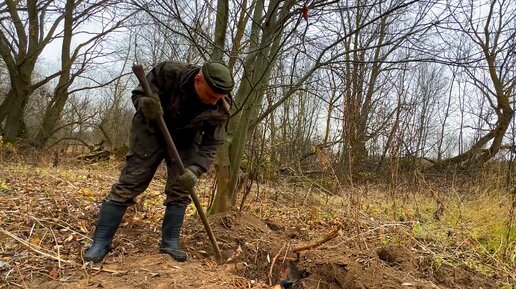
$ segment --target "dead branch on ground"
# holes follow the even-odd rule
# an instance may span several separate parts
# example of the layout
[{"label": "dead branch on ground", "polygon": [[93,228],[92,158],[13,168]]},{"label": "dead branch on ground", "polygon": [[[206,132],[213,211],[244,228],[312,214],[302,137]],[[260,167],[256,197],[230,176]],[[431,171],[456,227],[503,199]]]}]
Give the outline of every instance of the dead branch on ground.
[{"label": "dead branch on ground", "polygon": [[317,247],[335,238],[339,235],[338,233],[341,229],[342,228],[342,224],[338,224],[336,228],[335,228],[323,238],[313,243],[301,246],[298,247],[293,249],[293,253],[298,253],[302,251],[309,250]]}]

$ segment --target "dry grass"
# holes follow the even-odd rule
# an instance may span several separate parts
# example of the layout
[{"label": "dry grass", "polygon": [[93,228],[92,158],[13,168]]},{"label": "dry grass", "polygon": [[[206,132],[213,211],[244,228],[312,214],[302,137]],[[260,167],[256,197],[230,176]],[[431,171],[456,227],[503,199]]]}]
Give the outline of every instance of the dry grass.
[{"label": "dry grass", "polygon": [[[310,226],[327,227],[329,231],[342,221],[347,229],[339,242],[354,243],[357,247],[370,246],[375,243],[382,245],[391,244],[406,244],[432,256],[436,267],[444,263],[455,266],[464,265],[487,274],[503,274],[507,279],[507,284],[516,284],[516,219],[514,209],[515,193],[504,188],[503,176],[496,172],[482,171],[475,181],[456,178],[450,183],[418,176],[416,184],[397,181],[396,186],[389,184],[346,186],[339,182],[327,159],[321,157],[321,163],[328,174],[321,179],[303,176],[290,177],[290,182],[267,184],[260,184],[260,191],[255,185],[245,208],[251,211],[264,220],[272,216],[307,225],[307,234],[311,234]],[[4,146],[0,153],[0,163],[4,164],[2,169],[11,179],[0,177],[0,193],[12,193],[23,187],[19,193],[29,194],[33,191],[47,191],[49,206],[76,208],[86,208],[87,212],[94,214],[94,204],[116,178],[120,164],[116,161],[85,165],[71,161],[57,168],[51,168],[52,161],[45,155],[27,160],[13,148]],[[84,212],[78,212],[66,225],[69,231],[52,232],[48,223],[53,218],[36,220],[41,224],[22,237],[29,243],[38,245],[56,243],[57,239],[77,243],[77,248],[82,248],[88,241],[88,229],[93,221],[83,219]],[[151,207],[161,202],[162,173],[158,173],[156,180],[140,202],[141,206]],[[2,207],[15,209],[3,211],[3,219],[23,223],[25,217],[19,214],[20,208],[14,208],[12,203],[5,203]],[[78,252],[62,252],[55,248],[49,247],[53,256],[57,256],[63,262],[57,268],[71,266],[66,261],[77,261],[69,257]],[[68,195],[71,191],[77,193],[81,199],[70,199]],[[41,267],[41,271],[48,275],[54,274],[51,269]],[[212,179],[208,177],[203,180],[206,186],[211,186]],[[18,163],[6,162],[14,158]],[[205,202],[210,196],[201,196]],[[38,166],[26,165],[38,162]],[[28,183],[28,177],[34,178]],[[105,170],[106,174],[98,173]]]},{"label": "dry grass", "polygon": [[507,169],[503,164],[495,163],[468,174],[443,173],[430,175],[419,173],[412,173],[407,179],[395,173],[382,182],[377,180],[374,185],[363,184],[355,180],[344,185],[337,177],[327,153],[321,152],[317,155],[318,165],[325,174],[316,177],[300,174],[289,177],[290,182],[285,187],[284,194],[297,210],[302,210],[308,224],[317,220],[337,217],[352,221],[354,229],[346,238],[355,240],[359,245],[360,239],[375,233],[378,243],[385,244],[409,243],[433,255],[435,264],[463,265],[488,274],[504,274],[507,278],[507,282],[513,284],[516,280],[516,190],[507,185]]}]

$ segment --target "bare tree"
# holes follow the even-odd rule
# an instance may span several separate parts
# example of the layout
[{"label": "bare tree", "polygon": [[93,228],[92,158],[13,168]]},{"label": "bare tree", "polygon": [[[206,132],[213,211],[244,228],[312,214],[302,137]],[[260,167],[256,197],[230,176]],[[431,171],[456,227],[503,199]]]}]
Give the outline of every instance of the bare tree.
[{"label": "bare tree", "polygon": [[[100,122],[97,127],[103,140],[107,141],[108,149],[112,152],[122,149],[126,145],[129,135],[131,120],[134,113],[133,105],[128,95],[134,84],[130,81],[130,76],[118,77],[116,81],[109,85],[105,92],[106,96],[102,99],[105,100],[101,103]],[[131,49],[122,47],[121,51],[125,51],[124,62],[120,71],[113,72],[117,75],[123,75],[124,71],[128,70],[131,63],[130,53]],[[129,45],[133,44],[129,41]]]},{"label": "bare tree", "polygon": [[[2,18],[0,29],[0,54],[9,71],[11,87],[5,99],[0,106],[0,123],[4,123],[3,128],[7,141],[14,141],[18,135],[19,128],[22,124],[27,103],[31,94],[38,88],[44,85],[54,78],[59,77],[54,93],[42,121],[38,132],[33,142],[38,146],[43,146],[48,139],[55,131],[56,126],[70,93],[70,87],[75,80],[94,63],[95,59],[106,55],[101,49],[103,39],[110,33],[119,28],[128,16],[113,10],[113,6],[117,1],[104,2],[76,1],[69,0],[64,3],[52,1],[9,1],[5,1],[2,12],[8,13],[9,17]],[[36,80],[33,77],[36,65],[45,47],[57,39],[62,40],[61,63],[60,70]],[[83,28],[89,20],[101,24],[100,31],[91,33],[91,28]],[[76,45],[72,50],[72,40]],[[85,35],[89,35],[84,41]]]},{"label": "bare tree", "polygon": [[0,54],[9,71],[9,76],[11,87],[0,107],[0,123],[5,122],[2,128],[6,140],[10,142],[15,141],[20,127],[23,121],[24,112],[30,95],[35,90],[59,75],[60,71],[33,82],[33,73],[37,62],[45,46],[62,35],[58,29],[65,16],[64,14],[58,15],[52,21],[44,15],[60,12],[63,8],[51,0],[41,1],[29,0],[24,2],[7,0],[0,7],[7,16],[0,18]]},{"label": "bare tree", "polygon": [[[427,18],[427,12],[432,8],[433,2],[425,2],[420,5],[411,6],[414,2],[399,2],[393,1],[368,3],[367,5],[359,1],[345,6],[337,2],[335,12],[341,21],[325,23],[324,30],[327,36],[332,31],[337,37],[337,41],[328,44],[320,56],[329,57],[329,61],[316,62],[315,69],[327,65],[331,67],[332,73],[336,75],[342,85],[334,89],[341,89],[343,94],[342,109],[342,132],[341,164],[339,172],[347,172],[347,176],[352,177],[354,164],[359,164],[368,157],[366,145],[369,140],[375,138],[380,132],[386,128],[387,122],[372,119],[375,113],[383,107],[386,101],[389,90],[387,86],[390,81],[392,71],[398,68],[397,62],[411,61],[414,56],[399,52],[399,47],[407,44],[409,40],[426,32],[433,24],[434,18]],[[393,115],[393,110],[385,116]]]},{"label": "bare tree", "polygon": [[[468,150],[443,162],[441,165],[458,164],[469,167],[477,163],[483,163],[491,159],[500,151],[508,128],[514,116],[514,89],[516,85],[516,75],[514,69],[516,62],[516,56],[514,52],[516,48],[516,7],[508,1],[471,1],[455,6],[449,6],[453,11],[454,22],[452,26],[446,28],[461,33],[466,36],[476,49],[464,57],[463,72],[467,74],[471,83],[482,96],[485,102],[485,107],[491,110],[493,117],[487,120],[487,132],[481,132],[486,126],[478,127],[481,136],[472,144]],[[485,117],[484,113],[479,117]]]},{"label": "bare tree", "polygon": [[[75,80],[79,77],[96,62],[105,61],[99,59],[108,57],[111,52],[105,52],[102,46],[105,38],[110,34],[116,31],[124,25],[128,18],[137,12],[119,14],[120,10],[115,9],[117,1],[91,3],[72,0],[67,0],[64,10],[64,24],[61,51],[61,72],[51,100],[42,119],[40,127],[36,136],[32,141],[37,147],[42,147],[52,135],[55,131],[56,126],[59,121],[69,95],[75,91],[89,89],[84,87],[74,89],[70,89]],[[72,49],[72,39],[82,33],[87,33],[87,31],[80,31],[79,29],[84,21],[95,21],[101,24],[100,32],[95,32],[85,40]],[[104,84],[100,84],[93,87],[100,87]],[[119,76],[115,76],[115,81],[118,77]]]}]

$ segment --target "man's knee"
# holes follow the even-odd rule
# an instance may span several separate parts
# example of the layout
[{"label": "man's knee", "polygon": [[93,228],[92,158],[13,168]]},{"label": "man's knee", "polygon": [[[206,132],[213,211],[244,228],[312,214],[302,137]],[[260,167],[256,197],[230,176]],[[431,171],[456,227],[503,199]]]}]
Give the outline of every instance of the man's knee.
[{"label": "man's knee", "polygon": [[121,187],[120,184],[115,184],[110,191],[106,198],[106,201],[112,202],[117,204],[130,206],[135,204],[134,198],[137,196],[142,193],[139,191],[130,190],[126,188]]},{"label": "man's knee", "polygon": [[167,196],[164,202],[164,205],[167,206],[173,204],[180,207],[185,207],[189,205],[191,203],[191,199],[189,194],[188,193],[178,192],[166,192],[166,196]]}]

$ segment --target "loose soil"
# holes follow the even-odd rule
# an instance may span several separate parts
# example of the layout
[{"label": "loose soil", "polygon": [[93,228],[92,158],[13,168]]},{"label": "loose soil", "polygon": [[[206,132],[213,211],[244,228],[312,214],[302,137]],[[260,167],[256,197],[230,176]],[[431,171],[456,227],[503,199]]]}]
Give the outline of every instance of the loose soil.
[{"label": "loose soil", "polygon": [[[58,169],[8,165],[0,169],[0,288],[189,288],[270,288],[280,280],[296,281],[291,288],[349,289],[394,288],[501,288],[502,274],[485,275],[463,265],[453,264],[436,256],[435,250],[408,236],[405,241],[389,240],[383,227],[363,216],[351,218],[341,210],[320,207],[306,200],[301,204],[295,194],[284,193],[273,186],[262,186],[259,193],[255,191],[244,211],[209,216],[209,220],[223,254],[223,264],[217,264],[214,259],[212,247],[202,224],[192,208],[189,209],[182,234],[182,245],[189,255],[188,262],[178,263],[167,255],[158,253],[161,217],[163,213],[161,190],[163,182],[158,176],[149,189],[126,214],[114,241],[113,248],[101,268],[97,265],[83,264],[82,255],[91,235],[98,212],[98,207],[109,185],[116,179],[117,171],[111,167],[68,168]],[[294,254],[294,250],[300,246],[314,243],[339,226],[338,236],[319,246]],[[201,199],[207,201],[212,184],[208,177],[199,187]]]}]

